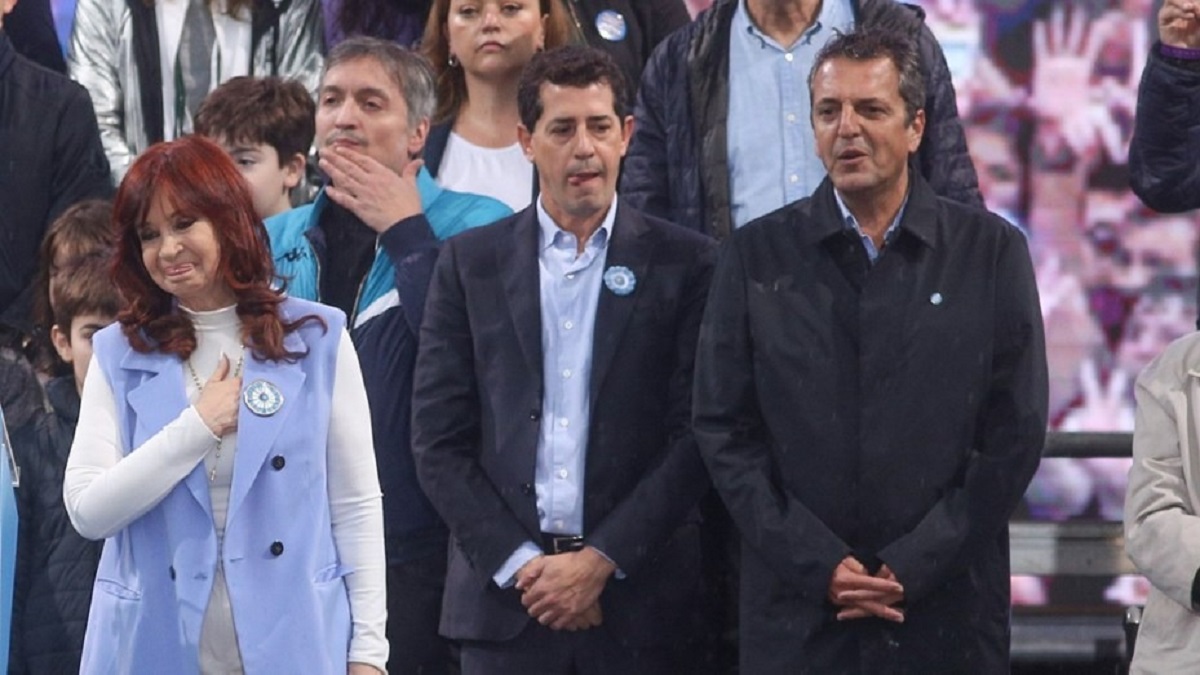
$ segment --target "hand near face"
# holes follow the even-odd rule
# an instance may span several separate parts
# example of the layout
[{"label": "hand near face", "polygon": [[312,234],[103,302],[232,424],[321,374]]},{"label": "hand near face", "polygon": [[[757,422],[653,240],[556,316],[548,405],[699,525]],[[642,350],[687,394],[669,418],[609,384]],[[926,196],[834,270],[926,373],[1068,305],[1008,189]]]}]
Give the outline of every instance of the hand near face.
[{"label": "hand near face", "polygon": [[1192,0],[1165,0],[1158,14],[1158,26],[1161,40],[1165,44],[1171,46],[1196,49],[1200,47],[1200,4]]},{"label": "hand near face", "polygon": [[417,174],[423,164],[423,160],[410,160],[399,174],[367,155],[345,146],[335,146],[321,155],[320,166],[333,180],[326,193],[332,200],[350,211],[372,229],[381,234],[401,220],[422,213],[421,201],[416,182]]},{"label": "hand near face", "polygon": [[830,585],[828,600],[840,608],[837,616],[838,620],[850,620],[872,616],[901,624],[904,620],[903,610],[894,607],[905,599],[902,586],[888,567],[884,565],[875,576],[871,576],[860,562],[852,556],[847,556],[835,569]]},{"label": "hand near face", "polygon": [[[599,624],[602,618],[599,608],[598,599],[608,579],[615,571],[615,566],[590,546],[580,551],[538,558],[532,562],[539,562],[536,579],[528,584],[519,572],[518,589],[523,591],[522,602],[530,615],[542,624],[555,630],[588,628]],[[532,578],[532,573],[525,578]]]},{"label": "hand near face", "polygon": [[220,437],[236,429],[238,409],[241,390],[241,377],[230,375],[231,366],[228,356],[222,354],[214,372],[202,388],[194,407],[206,425],[215,436]]}]

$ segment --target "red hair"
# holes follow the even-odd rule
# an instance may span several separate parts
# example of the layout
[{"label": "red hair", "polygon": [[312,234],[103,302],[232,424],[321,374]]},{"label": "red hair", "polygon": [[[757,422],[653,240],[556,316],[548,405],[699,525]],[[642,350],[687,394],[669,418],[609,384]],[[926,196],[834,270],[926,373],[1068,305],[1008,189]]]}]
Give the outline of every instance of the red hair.
[{"label": "red hair", "polygon": [[313,314],[289,323],[278,314],[284,291],[274,286],[275,276],[265,228],[255,211],[248,185],[226,152],[215,143],[200,136],[189,136],[151,146],[133,163],[117,192],[113,212],[117,249],[112,271],[114,281],[128,303],[118,317],[125,335],[135,351],[174,353],[186,360],[197,347],[194,327],[186,315],[176,311],[174,297],[156,285],[142,261],[142,247],[138,232],[157,197],[161,194],[180,215],[210,222],[220,250],[218,274],[236,297],[243,341],[259,360],[296,360],[304,354],[287,351],[282,344],[285,336],[310,321],[325,323]]}]

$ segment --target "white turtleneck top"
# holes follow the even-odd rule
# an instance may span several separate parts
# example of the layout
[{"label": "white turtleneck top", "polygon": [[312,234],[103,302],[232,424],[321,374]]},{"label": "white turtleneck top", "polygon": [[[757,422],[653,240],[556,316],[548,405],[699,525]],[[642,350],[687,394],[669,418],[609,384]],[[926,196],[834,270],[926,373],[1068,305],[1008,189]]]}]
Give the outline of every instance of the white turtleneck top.
[{"label": "white turtleneck top", "polygon": [[[193,406],[200,393],[186,362],[183,366],[187,399],[193,404],[143,445],[143,451],[122,455],[117,407],[110,385],[93,358],[83,388],[79,420],[64,479],[64,499],[71,521],[83,536],[95,539],[110,537],[153,508],[202,461],[207,476],[216,464],[215,476],[209,482],[214,524],[219,544],[223,541],[237,440],[236,429],[222,437],[219,462],[216,456],[217,440]],[[370,664],[384,672],[389,648],[385,637],[386,586],[381,497],[376,470],[368,404],[356,352],[347,332],[343,329],[338,349],[327,450],[328,486],[333,535],[340,559],[355,572],[345,576],[353,625],[348,661]],[[197,345],[189,360],[202,386],[214,372],[222,353],[230,358],[230,377],[238,368],[239,360],[253,357],[243,346],[235,306],[208,312],[196,312],[181,307],[195,325]],[[241,661],[223,569],[219,564],[201,629],[200,666],[202,673],[241,673]]]}]

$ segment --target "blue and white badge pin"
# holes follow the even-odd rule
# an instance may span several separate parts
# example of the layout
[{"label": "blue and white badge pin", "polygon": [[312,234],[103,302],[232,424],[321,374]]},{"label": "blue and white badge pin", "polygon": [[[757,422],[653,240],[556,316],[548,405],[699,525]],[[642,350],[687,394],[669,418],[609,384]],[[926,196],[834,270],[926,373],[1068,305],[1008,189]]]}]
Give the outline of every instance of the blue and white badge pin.
[{"label": "blue and white badge pin", "polygon": [[283,394],[276,385],[264,380],[255,380],[246,387],[243,396],[243,402],[250,411],[257,416],[263,417],[273,415],[281,409],[284,401]]},{"label": "blue and white badge pin", "polygon": [[598,34],[607,41],[618,42],[625,39],[627,32],[627,28],[626,21],[622,14],[613,10],[603,10],[596,17],[595,24]]},{"label": "blue and white badge pin", "polygon": [[603,275],[603,279],[606,286],[610,291],[619,296],[626,296],[632,293],[636,289],[637,280],[633,271],[626,267],[622,266],[614,266],[607,269]]}]

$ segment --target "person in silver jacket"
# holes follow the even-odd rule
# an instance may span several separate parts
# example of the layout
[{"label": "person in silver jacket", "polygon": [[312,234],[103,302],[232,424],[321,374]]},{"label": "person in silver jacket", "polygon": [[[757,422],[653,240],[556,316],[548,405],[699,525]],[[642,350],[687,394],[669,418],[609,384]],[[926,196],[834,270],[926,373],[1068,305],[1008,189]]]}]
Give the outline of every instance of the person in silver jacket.
[{"label": "person in silver jacket", "polygon": [[324,61],[320,0],[154,0],[79,0],[68,55],[69,75],[89,90],[114,180],[118,184],[135,157],[153,143],[177,137],[192,131],[192,117],[205,93],[237,75],[273,75],[298,79],[314,93]]}]

